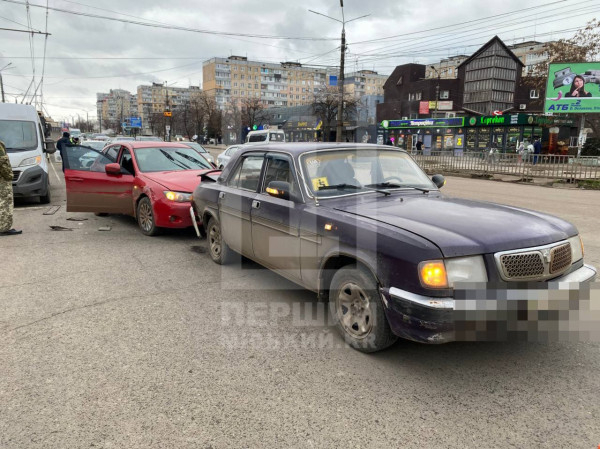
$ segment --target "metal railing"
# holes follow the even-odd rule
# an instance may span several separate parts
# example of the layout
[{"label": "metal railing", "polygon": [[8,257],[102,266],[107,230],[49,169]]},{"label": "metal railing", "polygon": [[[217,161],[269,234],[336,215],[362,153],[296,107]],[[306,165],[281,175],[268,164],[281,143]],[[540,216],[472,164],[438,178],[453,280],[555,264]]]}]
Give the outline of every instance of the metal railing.
[{"label": "metal railing", "polygon": [[413,159],[425,170],[442,172],[463,171],[484,174],[502,174],[519,176],[523,178],[542,178],[578,180],[595,179],[600,179],[600,157],[582,156],[578,158],[573,156],[541,154],[537,155],[529,153],[522,156],[515,153],[506,153],[486,150],[488,151],[468,152],[437,151],[426,154],[412,154]]}]

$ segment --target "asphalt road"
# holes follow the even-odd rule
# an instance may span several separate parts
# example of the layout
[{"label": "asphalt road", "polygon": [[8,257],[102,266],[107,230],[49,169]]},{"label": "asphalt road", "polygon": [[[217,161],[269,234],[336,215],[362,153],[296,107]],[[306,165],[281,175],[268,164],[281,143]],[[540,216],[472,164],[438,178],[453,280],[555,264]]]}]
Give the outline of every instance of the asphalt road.
[{"label": "asphalt road", "polygon": [[[368,356],[344,347],[339,336],[319,319],[319,307],[314,295],[247,261],[240,267],[220,267],[210,262],[205,243],[190,232],[171,232],[153,239],[142,235],[131,218],[65,212],[64,185],[53,176],[54,204],[63,206],[53,215],[42,215],[49,208],[20,202],[15,213],[15,225],[25,232],[20,236],[0,239],[0,448],[189,448],[269,447],[538,448],[596,448],[600,442],[600,343],[590,342],[568,343],[458,343],[428,347],[404,341],[383,352]],[[600,267],[600,236],[597,230],[600,192],[554,189],[451,177],[443,191],[450,195],[498,201],[553,213],[576,223],[585,239],[587,261]],[[51,231],[51,224],[74,229],[69,231]],[[110,231],[97,231],[108,224]]]}]

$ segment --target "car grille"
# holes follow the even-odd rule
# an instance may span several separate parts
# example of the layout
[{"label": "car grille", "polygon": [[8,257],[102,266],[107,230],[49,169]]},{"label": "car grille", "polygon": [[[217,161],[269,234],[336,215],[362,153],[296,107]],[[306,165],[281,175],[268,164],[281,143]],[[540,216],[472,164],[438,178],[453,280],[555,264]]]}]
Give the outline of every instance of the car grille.
[{"label": "car grille", "polygon": [[551,261],[549,270],[551,274],[562,272],[566,268],[570,266],[572,262],[572,255],[571,248],[569,243],[556,247],[551,250]]},{"label": "car grille", "polygon": [[498,253],[495,256],[501,276],[505,281],[542,281],[559,275],[568,269],[572,263],[572,256],[570,243],[562,243],[547,245],[542,247],[528,248]]},{"label": "car grille", "polygon": [[13,171],[13,177],[12,181],[15,182],[17,181],[19,177],[21,172],[19,171]]},{"label": "car grille", "polygon": [[512,278],[527,278],[541,276],[544,274],[544,262],[541,253],[537,252],[531,252],[533,253],[528,253],[512,255],[505,255],[500,258],[507,277]]}]

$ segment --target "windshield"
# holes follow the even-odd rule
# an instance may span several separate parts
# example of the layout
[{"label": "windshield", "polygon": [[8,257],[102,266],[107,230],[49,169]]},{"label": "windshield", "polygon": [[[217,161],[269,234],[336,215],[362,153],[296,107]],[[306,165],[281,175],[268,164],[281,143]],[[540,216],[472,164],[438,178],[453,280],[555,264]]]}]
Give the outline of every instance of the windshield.
[{"label": "windshield", "polygon": [[206,149],[199,144],[194,142],[187,142],[184,144],[196,150],[197,151],[202,153],[206,153],[207,152]]},{"label": "windshield", "polygon": [[33,150],[37,148],[37,138],[35,122],[28,121],[0,120],[0,140],[4,142],[6,147],[7,152],[13,152]]},{"label": "windshield", "polygon": [[139,170],[143,172],[177,171],[186,170],[192,170],[211,169],[213,168],[208,161],[192,148],[178,148],[168,147],[164,148],[158,147],[152,147],[148,148],[139,148],[134,150]]},{"label": "windshield", "polygon": [[301,156],[301,161],[308,186],[312,194],[321,197],[326,197],[355,194],[381,189],[390,190],[402,188],[411,188],[433,190],[437,189],[427,176],[413,160],[406,153],[395,150],[367,149],[348,149],[346,150],[328,150],[306,153]]}]

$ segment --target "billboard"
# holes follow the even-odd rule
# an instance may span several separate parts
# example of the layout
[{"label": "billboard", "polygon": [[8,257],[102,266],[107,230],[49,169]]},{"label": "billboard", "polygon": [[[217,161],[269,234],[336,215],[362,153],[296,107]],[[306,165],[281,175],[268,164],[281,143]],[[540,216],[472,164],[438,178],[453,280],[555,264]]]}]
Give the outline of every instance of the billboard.
[{"label": "billboard", "polygon": [[421,119],[399,120],[385,120],[381,122],[381,127],[385,129],[412,128],[435,127],[464,127],[464,117],[457,117],[455,118],[439,118]]},{"label": "billboard", "polygon": [[544,109],[546,113],[600,113],[600,62],[588,62],[586,63],[566,63],[550,64],[546,92],[545,105]]}]

